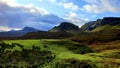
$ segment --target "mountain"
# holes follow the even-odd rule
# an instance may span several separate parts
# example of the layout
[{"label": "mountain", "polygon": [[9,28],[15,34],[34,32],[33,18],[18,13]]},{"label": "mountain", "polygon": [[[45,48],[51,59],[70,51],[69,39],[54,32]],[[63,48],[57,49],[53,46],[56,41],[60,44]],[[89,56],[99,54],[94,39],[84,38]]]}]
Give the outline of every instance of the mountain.
[{"label": "mountain", "polygon": [[79,30],[79,27],[71,23],[67,22],[63,22],[59,25],[54,27],[50,30],[50,32],[54,32],[67,31],[75,30]]},{"label": "mountain", "polygon": [[78,26],[68,22],[63,22],[59,25],[54,27],[50,30],[48,31],[51,32],[60,32],[64,31],[70,33],[76,33],[80,32],[80,28]]},{"label": "mountain", "polygon": [[78,42],[84,42],[88,44],[100,42],[108,42],[118,40],[120,40],[120,17],[105,17],[102,19],[97,19],[96,21],[92,21],[85,24],[80,28],[81,30],[85,31],[84,34],[82,34],[76,35],[68,39]]},{"label": "mountain", "polygon": [[26,27],[21,30],[16,31],[14,30],[6,32],[0,32],[0,37],[16,37],[21,36],[26,34],[26,33],[39,31],[40,30],[30,27]]},{"label": "mountain", "polygon": [[105,17],[102,19],[97,19],[96,21],[92,21],[85,24],[81,27],[82,30],[87,31],[91,31],[95,32],[96,31],[107,30],[116,29],[120,29],[120,17]]},{"label": "mountain", "polygon": [[26,27],[19,31],[20,32],[24,32],[26,33],[31,32],[35,32],[40,30],[30,27]]}]

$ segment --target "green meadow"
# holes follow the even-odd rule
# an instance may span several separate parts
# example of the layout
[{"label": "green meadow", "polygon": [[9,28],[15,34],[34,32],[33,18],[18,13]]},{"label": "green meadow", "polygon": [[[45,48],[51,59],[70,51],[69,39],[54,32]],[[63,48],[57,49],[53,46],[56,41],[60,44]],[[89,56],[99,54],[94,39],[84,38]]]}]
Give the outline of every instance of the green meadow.
[{"label": "green meadow", "polygon": [[[8,46],[12,46],[14,43],[14,46],[12,48],[6,47],[2,50],[4,51],[1,50],[0,54],[4,56],[5,55],[10,55],[15,52],[16,53],[18,53],[15,55],[19,55],[20,53],[20,56],[14,56],[14,53],[13,56],[12,54],[13,58],[18,58],[7,62],[9,62],[9,65],[8,63],[4,64],[0,60],[0,66],[4,68],[5,67],[7,66],[19,68],[34,68],[32,67],[37,68],[120,68],[120,41],[117,41],[109,43],[105,43],[90,45],[85,45],[77,42],[69,41],[71,40],[49,39],[41,39],[39,40],[9,40],[1,41],[0,44],[1,45],[3,44]],[[30,61],[28,60],[21,60],[25,58],[20,58],[24,55],[26,55],[21,51],[26,51],[25,53],[29,55],[30,55]],[[42,57],[45,60],[41,60],[37,62],[35,61],[34,60],[34,58],[38,58],[38,60]],[[30,64],[29,62],[34,62],[32,63],[30,63],[34,65],[29,66]],[[18,62],[17,64],[13,63],[13,61]],[[10,60],[9,58],[5,58],[6,60]],[[35,57],[37,56],[42,56],[40,57]],[[0,48],[2,49],[2,45]],[[3,57],[0,57],[1,60],[2,58]],[[6,62],[4,61],[3,61],[4,63]],[[45,62],[40,62],[43,61]],[[33,63],[35,63],[37,64],[34,64]],[[46,56],[47,54],[47,58]]]}]

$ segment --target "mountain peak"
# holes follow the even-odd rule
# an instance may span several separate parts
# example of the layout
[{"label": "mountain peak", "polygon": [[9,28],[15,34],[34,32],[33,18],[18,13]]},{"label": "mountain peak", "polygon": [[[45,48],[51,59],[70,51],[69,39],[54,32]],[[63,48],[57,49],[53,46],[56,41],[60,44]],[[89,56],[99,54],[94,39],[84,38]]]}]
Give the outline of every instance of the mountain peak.
[{"label": "mountain peak", "polygon": [[[99,30],[102,29],[100,30],[111,29],[120,29],[119,26],[120,28],[119,24],[120,26],[120,17],[105,17],[102,19],[98,19],[95,21],[86,23],[86,24],[81,27],[82,30],[85,30],[90,31],[95,30],[95,29],[99,27]],[[98,29],[97,29],[97,30],[98,30]]]},{"label": "mountain peak", "polygon": [[66,31],[70,31],[79,30],[79,27],[69,22],[62,22],[60,25],[56,26],[49,31],[53,32]]},{"label": "mountain peak", "polygon": [[104,17],[102,21],[101,20],[101,25],[106,25],[107,24],[111,25],[115,25],[120,23],[120,17]]},{"label": "mountain peak", "polygon": [[27,27],[29,26],[25,27],[20,31],[26,31],[24,32],[28,31],[26,32],[32,32],[37,31],[39,30],[32,27]]},{"label": "mountain peak", "polygon": [[60,25],[70,24],[75,25],[69,22],[62,22]]},{"label": "mountain peak", "polygon": [[23,30],[35,29],[36,28],[29,27],[27,26],[22,29]]}]

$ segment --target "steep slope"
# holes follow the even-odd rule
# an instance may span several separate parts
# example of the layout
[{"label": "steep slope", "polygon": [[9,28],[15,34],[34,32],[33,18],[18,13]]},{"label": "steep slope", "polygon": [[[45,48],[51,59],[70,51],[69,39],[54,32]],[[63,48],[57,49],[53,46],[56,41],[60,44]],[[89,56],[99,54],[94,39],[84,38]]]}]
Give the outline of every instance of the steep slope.
[{"label": "steep slope", "polygon": [[93,30],[92,31],[92,32],[103,31],[101,30],[106,30],[119,29],[120,31],[120,26],[118,25],[113,25],[115,26],[109,25],[103,25],[105,26],[100,26]]},{"label": "steep slope", "polygon": [[71,33],[75,33],[80,31],[79,27],[71,23],[67,22],[63,22],[59,25],[54,27],[50,30],[48,31],[51,32],[60,32],[65,31]]},{"label": "steep slope", "polygon": [[87,31],[99,31],[104,30],[108,29],[106,30],[116,29],[120,29],[120,17],[104,17],[103,19],[99,19],[96,21],[89,22],[82,26],[81,29]]},{"label": "steep slope", "polygon": [[21,30],[16,31],[14,30],[6,32],[0,32],[0,37],[14,37],[21,36],[29,32],[35,32],[40,30],[30,27],[26,27]]}]

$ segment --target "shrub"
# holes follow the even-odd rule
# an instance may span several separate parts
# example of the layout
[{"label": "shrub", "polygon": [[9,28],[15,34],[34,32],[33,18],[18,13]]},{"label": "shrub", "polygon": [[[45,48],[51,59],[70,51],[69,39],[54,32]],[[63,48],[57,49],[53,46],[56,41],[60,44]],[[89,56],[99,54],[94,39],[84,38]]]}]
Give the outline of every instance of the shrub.
[{"label": "shrub", "polygon": [[[2,49],[2,51],[0,53],[0,68],[19,68],[19,66],[24,66],[21,68],[25,68],[23,67],[28,68],[33,68],[42,67],[43,64],[44,66],[44,64],[49,62],[53,60],[55,58],[51,51],[46,50],[42,51],[41,52],[40,47],[34,46],[33,45],[32,49],[25,49],[20,45],[15,43],[11,45],[9,45],[5,43],[3,44],[4,43],[1,44],[0,42],[1,48],[0,49]],[[5,49],[16,45],[18,45],[22,47],[22,50],[20,51],[15,50],[11,52],[12,51],[4,51]],[[20,64],[22,63],[26,64],[24,65]]]},{"label": "shrub", "polygon": [[55,66],[57,66],[54,68],[97,68],[97,66],[95,64],[88,60],[79,60],[71,58],[72,59],[65,59],[59,62],[57,62]]},{"label": "shrub", "polygon": [[84,45],[78,44],[74,45],[69,45],[65,47],[67,48],[71,51],[78,54],[81,54],[90,53],[94,51],[90,48]]}]

